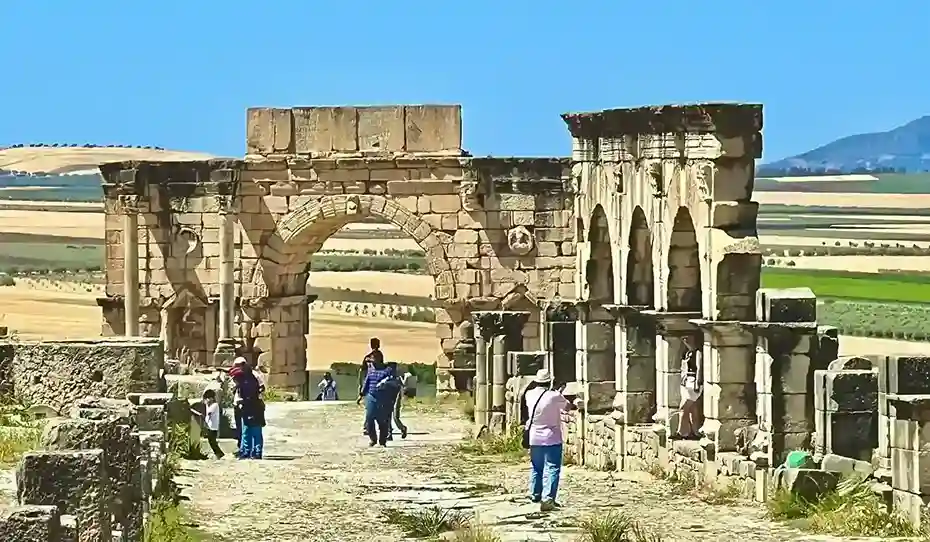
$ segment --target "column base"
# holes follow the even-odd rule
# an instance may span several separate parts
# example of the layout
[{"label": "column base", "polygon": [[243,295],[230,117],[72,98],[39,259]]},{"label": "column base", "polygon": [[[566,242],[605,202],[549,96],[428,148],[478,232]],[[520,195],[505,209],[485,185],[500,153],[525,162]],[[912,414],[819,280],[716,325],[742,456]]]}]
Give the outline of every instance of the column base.
[{"label": "column base", "polygon": [[216,348],[213,355],[213,366],[224,366],[231,365],[235,357],[235,349],[238,342],[234,339],[220,339],[217,344]]}]

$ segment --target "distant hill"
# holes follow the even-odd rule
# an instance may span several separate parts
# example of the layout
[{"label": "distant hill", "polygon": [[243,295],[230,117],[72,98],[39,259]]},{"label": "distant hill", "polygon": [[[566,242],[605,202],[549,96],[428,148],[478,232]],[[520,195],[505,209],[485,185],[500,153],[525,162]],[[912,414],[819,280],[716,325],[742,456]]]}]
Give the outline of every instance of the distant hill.
[{"label": "distant hill", "polygon": [[0,173],[62,174],[77,173],[95,173],[101,163],[134,160],[165,161],[188,160],[199,160],[211,158],[209,154],[166,150],[153,148],[113,147],[84,147],[21,146],[0,149]]},{"label": "distant hill", "polygon": [[765,176],[777,176],[800,175],[815,173],[863,173],[867,172],[886,173],[913,173],[930,171],[930,116],[925,116],[889,131],[860,134],[846,137],[796,156],[759,166],[757,174]]}]

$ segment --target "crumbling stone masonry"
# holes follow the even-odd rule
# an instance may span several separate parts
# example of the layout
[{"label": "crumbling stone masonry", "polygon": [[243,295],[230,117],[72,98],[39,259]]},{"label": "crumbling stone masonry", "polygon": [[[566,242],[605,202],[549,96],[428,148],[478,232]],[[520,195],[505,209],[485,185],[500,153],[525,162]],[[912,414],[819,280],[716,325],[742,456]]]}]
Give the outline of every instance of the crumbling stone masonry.
[{"label": "crumbling stone masonry", "polygon": [[306,381],[306,338],[309,316],[306,288],[310,258],[332,234],[349,223],[372,217],[394,224],[418,242],[427,255],[428,271],[435,280],[434,298],[445,304],[437,313],[440,387],[452,388],[451,371],[475,372],[473,363],[454,367],[456,345],[474,339],[466,323],[472,311],[519,310],[531,312],[522,333],[524,350],[539,349],[540,299],[574,298],[576,257],[568,160],[559,158],[474,158],[462,149],[460,106],[254,108],[247,115],[247,156],[242,160],[212,160],[193,162],[128,162],[101,165],[106,203],[107,296],[102,299],[105,335],[139,335],[163,338],[169,356],[184,347],[200,365],[224,362],[234,341],[241,341],[260,350],[259,362],[269,374],[269,385],[300,392]]}]

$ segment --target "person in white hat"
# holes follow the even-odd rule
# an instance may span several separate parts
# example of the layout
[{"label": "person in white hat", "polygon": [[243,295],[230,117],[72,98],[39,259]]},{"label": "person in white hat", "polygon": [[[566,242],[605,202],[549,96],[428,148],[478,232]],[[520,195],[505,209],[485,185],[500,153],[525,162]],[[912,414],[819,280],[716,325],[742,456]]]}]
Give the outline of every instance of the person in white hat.
[{"label": "person in white hat", "polygon": [[523,405],[526,419],[525,427],[528,431],[531,467],[530,488],[530,497],[533,502],[538,502],[543,513],[560,507],[556,500],[563,455],[562,414],[577,407],[566,399],[559,390],[552,389],[552,379],[548,370],[540,369],[524,393]]}]

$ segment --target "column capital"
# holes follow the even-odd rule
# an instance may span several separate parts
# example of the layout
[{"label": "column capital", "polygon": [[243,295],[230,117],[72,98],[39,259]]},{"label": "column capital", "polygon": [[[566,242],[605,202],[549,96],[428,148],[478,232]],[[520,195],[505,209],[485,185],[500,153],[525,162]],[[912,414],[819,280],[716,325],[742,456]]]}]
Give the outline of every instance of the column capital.
[{"label": "column capital", "polygon": [[140,211],[141,196],[134,194],[122,194],[118,196],[118,212],[122,215],[134,215],[139,213]]},{"label": "column capital", "polygon": [[541,308],[544,312],[545,323],[570,322],[574,322],[578,320],[579,316],[578,303],[573,300],[545,300],[540,302]]},{"label": "column capital", "polygon": [[672,312],[653,310],[648,311],[641,311],[640,314],[653,318],[657,329],[658,333],[664,336],[680,336],[695,332],[700,329],[692,322],[702,317],[701,312]]},{"label": "column capital", "polygon": [[523,327],[528,321],[531,313],[527,311],[480,311],[472,313],[476,328],[479,334],[486,340],[497,335],[510,335],[516,333],[521,333]]}]

